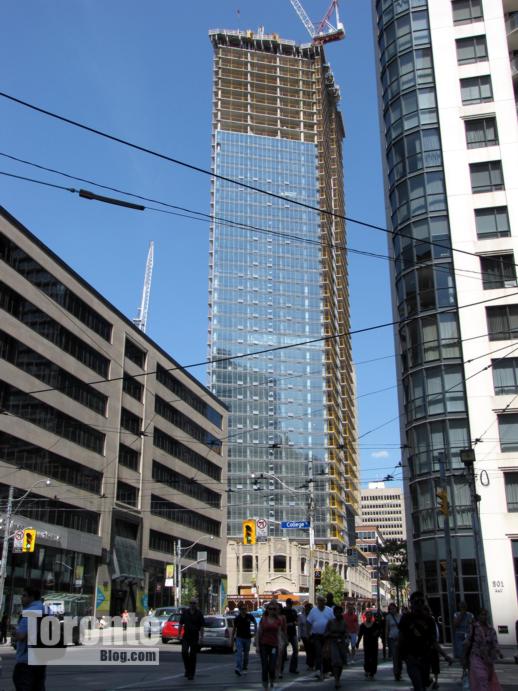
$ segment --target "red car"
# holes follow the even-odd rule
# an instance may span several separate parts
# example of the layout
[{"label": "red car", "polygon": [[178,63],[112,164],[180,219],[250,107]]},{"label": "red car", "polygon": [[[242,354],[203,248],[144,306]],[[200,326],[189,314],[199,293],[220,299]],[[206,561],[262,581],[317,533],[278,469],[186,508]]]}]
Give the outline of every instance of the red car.
[{"label": "red car", "polygon": [[161,633],[161,637],[162,643],[175,642],[180,642],[179,628],[180,614],[172,614],[165,623],[162,628]]}]

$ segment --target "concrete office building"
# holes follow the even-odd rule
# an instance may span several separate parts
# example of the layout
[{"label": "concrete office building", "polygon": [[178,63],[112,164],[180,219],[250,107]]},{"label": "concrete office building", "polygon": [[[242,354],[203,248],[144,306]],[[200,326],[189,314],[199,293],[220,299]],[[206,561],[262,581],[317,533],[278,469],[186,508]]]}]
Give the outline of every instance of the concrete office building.
[{"label": "concrete office building", "polygon": [[[243,519],[255,517],[269,520],[269,537],[285,537],[301,542],[308,541],[308,530],[282,530],[281,521],[311,519],[312,506],[316,542],[343,549],[354,534],[354,518],[359,508],[358,461],[355,447],[356,429],[349,321],[344,219],[300,206],[296,202],[344,215],[342,155],[343,123],[338,107],[339,91],[321,45],[298,45],[274,34],[213,30],[209,33],[214,49],[213,115],[213,171],[238,183],[216,178],[213,182],[211,204],[215,217],[210,238],[209,307],[209,353],[213,363],[210,373],[210,389],[229,406],[229,537],[241,539]],[[251,475],[265,474],[265,479],[256,482]],[[262,189],[273,197],[239,185]]]},{"label": "concrete office building", "polygon": [[[518,70],[518,0],[379,0],[373,2],[378,58],[388,225],[399,234],[388,239],[394,259],[392,275],[401,398],[403,462],[412,583],[425,591],[434,612],[448,622],[445,569],[450,562],[446,549],[443,522],[436,499],[441,464],[446,468],[456,598],[466,600],[471,610],[489,604],[501,643],[514,643],[514,628],[518,615],[518,410],[517,397],[518,300],[516,270],[518,251]],[[476,498],[467,481],[472,476],[459,452],[473,450],[482,539],[477,540]]]},{"label": "concrete office building", "polygon": [[149,606],[173,603],[173,588],[164,588],[165,569],[181,539],[184,568],[196,561],[201,550],[208,558],[183,574],[194,577],[204,607],[217,607],[225,564],[226,534],[226,457],[227,413],[222,403],[16,220],[0,208],[0,499],[4,513],[10,485],[14,487],[13,528],[33,527],[38,530],[34,554],[10,554],[6,582],[7,608],[16,607],[23,586],[30,582],[55,599],[66,599],[73,613],[120,614],[124,608],[142,615]]},{"label": "concrete office building", "polygon": [[373,482],[368,484],[368,488],[361,491],[361,513],[360,520],[363,525],[371,524],[377,526],[385,540],[395,540],[399,541],[406,540],[406,526],[403,493],[402,488],[386,488],[384,482]]}]

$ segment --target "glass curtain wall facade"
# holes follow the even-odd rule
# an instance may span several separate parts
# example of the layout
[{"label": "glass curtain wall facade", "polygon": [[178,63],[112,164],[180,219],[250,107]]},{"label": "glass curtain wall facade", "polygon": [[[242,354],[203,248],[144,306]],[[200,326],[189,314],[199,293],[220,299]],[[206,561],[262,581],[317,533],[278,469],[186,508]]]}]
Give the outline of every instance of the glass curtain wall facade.
[{"label": "glass curtain wall facade", "polygon": [[[321,47],[296,45],[276,37],[218,30],[210,32],[214,53],[213,170],[221,178],[213,179],[212,196],[213,222],[210,241],[209,308],[210,387],[229,407],[229,538],[240,538],[243,519],[264,517],[269,523],[269,535],[307,540],[308,531],[282,531],[280,521],[308,520],[310,499],[314,500],[316,541],[348,544],[347,532],[358,506],[358,471],[354,444],[355,432],[344,226],[343,220],[293,203],[344,213],[341,150],[343,127],[338,107],[339,93]],[[272,196],[248,188],[262,189]],[[252,478],[264,473],[264,480]]]},{"label": "glass curtain wall facade", "polygon": [[379,0],[374,3],[378,30],[379,88],[384,123],[386,184],[391,227],[395,231],[390,240],[394,263],[395,307],[399,323],[397,334],[402,388],[402,427],[405,473],[411,508],[411,525],[408,532],[413,536],[413,574],[417,587],[424,590],[435,614],[448,621],[444,519],[437,509],[436,491],[439,486],[439,460],[445,459],[449,500],[456,597],[466,601],[471,610],[478,609],[480,598],[478,574],[472,530],[470,494],[459,452],[470,446],[470,430],[466,396],[462,346],[457,308],[457,295],[451,248],[451,238],[427,0]]}]

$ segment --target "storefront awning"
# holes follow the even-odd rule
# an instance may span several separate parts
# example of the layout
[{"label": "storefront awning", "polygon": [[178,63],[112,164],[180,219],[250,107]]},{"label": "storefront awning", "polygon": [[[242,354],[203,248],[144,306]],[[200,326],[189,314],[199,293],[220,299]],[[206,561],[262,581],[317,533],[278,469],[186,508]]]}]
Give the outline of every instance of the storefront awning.
[{"label": "storefront awning", "polygon": [[113,578],[135,581],[139,581],[144,579],[144,573],[137,543],[133,540],[117,536],[114,540],[113,561],[114,567]]}]

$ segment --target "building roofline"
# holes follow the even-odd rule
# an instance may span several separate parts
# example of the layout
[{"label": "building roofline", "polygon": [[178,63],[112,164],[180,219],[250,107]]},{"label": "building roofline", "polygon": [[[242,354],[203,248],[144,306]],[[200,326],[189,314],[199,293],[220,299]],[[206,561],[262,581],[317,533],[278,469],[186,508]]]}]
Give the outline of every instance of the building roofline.
[{"label": "building roofline", "polygon": [[209,30],[209,37],[214,47],[221,46],[235,47],[239,48],[248,49],[295,57],[313,58],[319,56],[324,57],[323,47],[315,44],[311,42],[299,44],[292,40],[281,38],[277,33],[267,34],[261,31],[255,32],[251,30],[225,29],[216,28]]},{"label": "building roofline", "polygon": [[209,396],[219,405],[225,409],[229,408],[220,399],[169,354],[160,346],[156,342],[135,326],[132,321],[110,302],[79,274],[29,230],[17,219],[8,212],[4,207],[0,205],[0,216],[4,218],[13,225],[50,258],[73,277],[81,285],[110,310],[134,332],[146,341],[164,357],[196,384],[206,391]]}]

